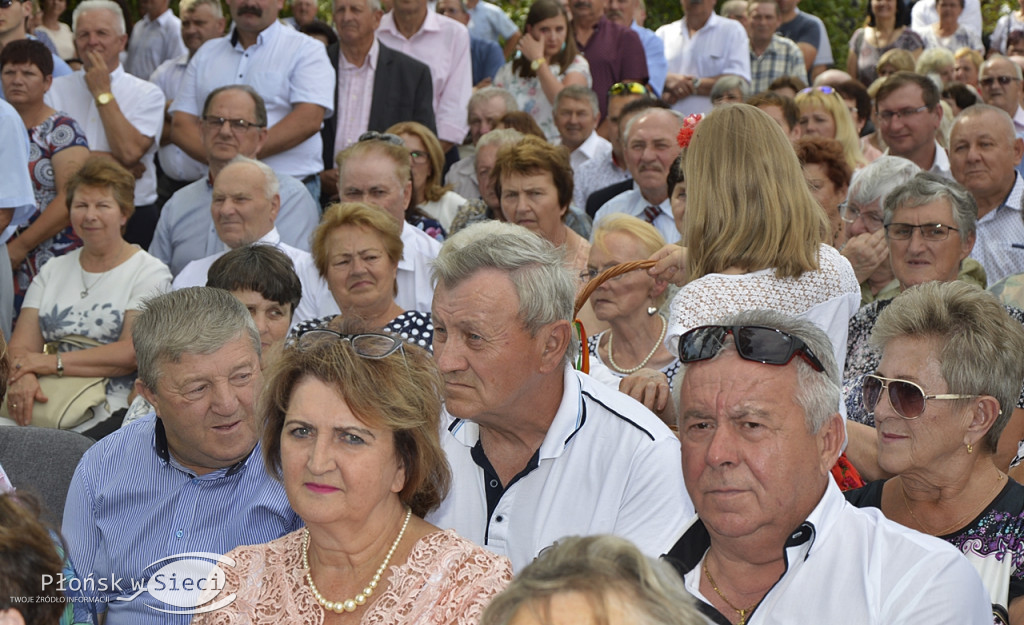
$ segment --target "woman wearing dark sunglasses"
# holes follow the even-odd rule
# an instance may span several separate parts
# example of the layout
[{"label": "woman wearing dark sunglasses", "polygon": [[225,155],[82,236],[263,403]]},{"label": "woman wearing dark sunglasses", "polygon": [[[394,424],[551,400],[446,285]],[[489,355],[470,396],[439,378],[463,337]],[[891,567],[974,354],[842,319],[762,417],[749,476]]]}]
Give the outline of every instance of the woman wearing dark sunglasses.
[{"label": "woman wearing dark sunglasses", "polygon": [[[985,280],[976,275],[977,262],[967,257],[974,245],[977,209],[972,195],[960,185],[934,174],[921,172],[904,184],[892,190],[884,200],[883,225],[889,251],[887,262],[898,284],[897,292],[931,281],[951,282],[959,278],[983,288]],[[880,353],[868,342],[879,316],[893,300],[886,296],[861,308],[851,321],[843,376],[844,394],[850,426],[850,446],[847,452],[851,460],[863,474],[869,477],[882,477],[875,462],[875,431],[858,425],[875,426],[874,417],[861,401],[861,379],[864,374],[873,373],[879,364]],[[1017,452],[1019,440],[1024,439],[1024,410],[1012,406],[1024,407],[1024,394],[1007,409],[1013,411],[996,456],[997,465],[1003,470],[1008,469]],[[1024,313],[1016,309],[1005,309],[1020,323],[1024,323]]]},{"label": "woman wearing dark sunglasses", "polygon": [[859,507],[878,507],[891,520],[943,539],[960,549],[976,568],[990,594],[995,623],[1024,624],[1024,487],[1008,477],[995,462],[998,443],[1024,381],[1024,329],[988,294],[975,287],[958,282],[932,282],[908,289],[880,313],[871,342],[882,354],[877,370],[864,377],[864,404],[875,415],[879,466],[895,476],[846,493],[848,500]]},{"label": "woman wearing dark sunglasses", "polygon": [[282,482],[291,505],[306,527],[267,544],[240,547],[230,552],[237,565],[226,570],[220,596],[238,593],[224,608],[195,617],[193,625],[363,623],[476,625],[485,605],[511,580],[511,565],[505,557],[492,554],[449,531],[442,531],[421,518],[439,505],[447,493],[451,475],[438,435],[443,381],[431,357],[424,350],[406,348],[401,337],[378,333],[345,333],[313,329],[300,335],[295,346],[285,351],[267,382],[261,408],[264,459],[269,473]]}]

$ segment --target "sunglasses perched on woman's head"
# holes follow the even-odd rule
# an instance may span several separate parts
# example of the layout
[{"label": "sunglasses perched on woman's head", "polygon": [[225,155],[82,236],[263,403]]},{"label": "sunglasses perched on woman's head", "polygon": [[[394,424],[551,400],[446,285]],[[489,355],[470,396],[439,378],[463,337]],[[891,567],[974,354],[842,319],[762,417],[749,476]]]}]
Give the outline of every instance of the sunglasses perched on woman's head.
[{"label": "sunglasses perched on woman's head", "polygon": [[864,405],[868,412],[873,413],[881,397],[883,390],[887,390],[888,400],[892,408],[898,416],[910,420],[918,418],[924,413],[926,406],[926,401],[930,399],[943,400],[971,399],[978,396],[969,394],[945,394],[927,395],[922,387],[911,381],[887,378],[871,374],[866,374],[862,377],[863,399]]},{"label": "sunglasses perched on woman's head", "polygon": [[818,372],[824,371],[824,366],[803,340],[775,328],[759,326],[727,326],[709,325],[692,329],[681,336],[679,340],[679,359],[684,364],[710,359],[719,353],[725,344],[725,338],[729,335],[733,336],[736,349],[741,358],[759,363],[775,365],[787,365],[794,356],[799,356]]}]

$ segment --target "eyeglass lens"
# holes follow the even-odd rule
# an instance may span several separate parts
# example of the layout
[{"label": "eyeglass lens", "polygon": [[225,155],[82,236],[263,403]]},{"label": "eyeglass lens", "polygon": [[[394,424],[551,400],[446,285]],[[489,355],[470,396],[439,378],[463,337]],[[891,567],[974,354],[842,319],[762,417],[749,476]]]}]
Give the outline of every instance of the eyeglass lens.
[{"label": "eyeglass lens", "polygon": [[869,412],[874,412],[881,395],[883,388],[888,387],[888,399],[894,411],[903,418],[912,419],[919,417],[924,412],[925,396],[924,391],[917,385],[907,381],[899,380],[892,380],[884,381],[876,376],[866,375],[863,379],[863,398],[865,406]]}]

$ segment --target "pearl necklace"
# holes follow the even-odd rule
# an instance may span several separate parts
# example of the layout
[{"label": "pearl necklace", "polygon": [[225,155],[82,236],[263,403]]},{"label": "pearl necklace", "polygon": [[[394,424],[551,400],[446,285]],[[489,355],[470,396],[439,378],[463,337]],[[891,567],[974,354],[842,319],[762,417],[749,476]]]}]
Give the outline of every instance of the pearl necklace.
[{"label": "pearl necklace", "polygon": [[302,553],[302,567],[307,570],[306,580],[312,593],[317,601],[325,610],[340,614],[344,612],[352,612],[360,606],[364,605],[372,595],[377,587],[397,547],[400,543],[407,528],[411,515],[411,508],[408,508],[399,534],[391,546],[383,562],[379,567],[371,580],[363,590],[353,598],[336,602],[325,599],[316,586],[312,577],[308,561],[308,549],[310,538],[309,529],[304,529]]},{"label": "pearl necklace", "polygon": [[654,346],[647,356],[635,367],[628,369],[624,369],[618,366],[614,360],[612,347],[613,331],[609,330],[608,335],[607,354],[608,352],[608,362],[615,371],[622,374],[632,374],[644,367],[655,354],[665,338],[667,330],[667,319],[662,315],[658,315],[662,322],[662,326],[660,335]]}]

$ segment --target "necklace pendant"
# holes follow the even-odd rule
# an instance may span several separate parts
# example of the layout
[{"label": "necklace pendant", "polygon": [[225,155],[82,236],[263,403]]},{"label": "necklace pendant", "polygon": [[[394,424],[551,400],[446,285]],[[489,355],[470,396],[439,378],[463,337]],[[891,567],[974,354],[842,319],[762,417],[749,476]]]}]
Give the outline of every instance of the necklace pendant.
[{"label": "necklace pendant", "polygon": [[87,289],[80,292],[80,297],[83,299],[87,297],[88,295],[88,289]]}]

